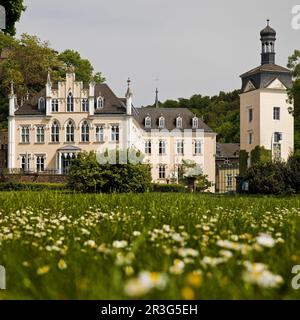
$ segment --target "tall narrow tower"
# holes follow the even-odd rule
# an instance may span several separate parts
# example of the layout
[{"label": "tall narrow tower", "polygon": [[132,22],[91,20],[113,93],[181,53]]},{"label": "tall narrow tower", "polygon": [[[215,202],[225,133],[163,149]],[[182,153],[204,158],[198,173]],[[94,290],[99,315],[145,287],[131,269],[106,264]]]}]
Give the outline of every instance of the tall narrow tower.
[{"label": "tall narrow tower", "polygon": [[267,25],[260,33],[262,46],[261,59],[261,65],[241,75],[242,81],[242,92],[240,96],[240,128],[241,150],[245,150],[249,155],[249,166],[251,163],[251,152],[255,147],[259,146],[271,151],[272,159],[276,158],[286,161],[294,149],[294,121],[292,113],[293,106],[288,100],[287,89],[291,88],[292,84],[292,75],[291,71],[281,66],[275,64],[275,53],[276,31],[270,26],[269,19]]}]

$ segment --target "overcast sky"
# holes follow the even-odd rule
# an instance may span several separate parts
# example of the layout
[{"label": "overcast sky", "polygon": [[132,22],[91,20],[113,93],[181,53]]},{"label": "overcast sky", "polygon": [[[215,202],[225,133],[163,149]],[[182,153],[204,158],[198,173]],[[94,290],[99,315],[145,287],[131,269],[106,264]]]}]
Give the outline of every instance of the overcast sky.
[{"label": "overcast sky", "polygon": [[160,101],[182,97],[188,98],[194,94],[213,95],[222,90],[227,91],[240,88],[239,75],[260,64],[260,47],[259,32],[266,24],[266,19],[270,18],[272,27],[277,30],[277,63],[285,66],[289,55],[296,49],[300,49],[300,31],[293,30],[291,26],[292,15],[291,10],[294,5],[300,4],[300,0],[254,0],[250,1],[232,0],[110,0],[25,0],[27,9],[17,27],[18,35],[24,32],[37,35],[44,40],[48,40],[56,50],[73,49],[78,50],[84,58],[88,58],[94,66],[96,71],[101,71],[116,94],[123,97],[125,93],[127,76],[131,76],[134,95],[134,105],[139,106],[154,103],[156,82],[155,78],[159,78]]}]

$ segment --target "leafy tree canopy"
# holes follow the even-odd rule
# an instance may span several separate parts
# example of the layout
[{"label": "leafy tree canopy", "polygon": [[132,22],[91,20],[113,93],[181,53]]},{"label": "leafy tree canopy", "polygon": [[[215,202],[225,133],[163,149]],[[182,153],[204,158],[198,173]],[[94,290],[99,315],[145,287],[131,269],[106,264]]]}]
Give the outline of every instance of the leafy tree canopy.
[{"label": "leafy tree canopy", "polygon": [[24,0],[0,0],[0,5],[1,5],[5,8],[6,12],[6,28],[4,31],[4,33],[12,35],[16,35],[16,30],[15,25],[20,19],[22,14],[26,9],[25,5],[24,4]]}]

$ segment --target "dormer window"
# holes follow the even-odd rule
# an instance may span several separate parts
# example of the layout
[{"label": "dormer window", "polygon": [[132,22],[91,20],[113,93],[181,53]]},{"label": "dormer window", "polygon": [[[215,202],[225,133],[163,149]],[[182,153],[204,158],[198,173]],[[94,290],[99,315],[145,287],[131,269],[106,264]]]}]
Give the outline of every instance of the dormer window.
[{"label": "dormer window", "polygon": [[68,95],[67,100],[67,112],[74,112],[74,99],[72,94],[71,91]]},{"label": "dormer window", "polygon": [[45,100],[42,96],[39,100],[38,105],[38,109],[41,110],[45,110]]},{"label": "dormer window", "polygon": [[197,117],[194,117],[192,121],[192,125],[193,129],[198,129],[198,127],[199,121]]},{"label": "dormer window", "polygon": [[181,127],[182,129],[183,123],[182,119],[179,115],[179,117],[177,117],[176,122],[176,128],[180,129]]},{"label": "dormer window", "polygon": [[145,119],[145,128],[151,128],[151,117],[149,116],[148,115]]},{"label": "dormer window", "polygon": [[103,109],[104,105],[104,98],[100,96],[97,98],[97,109]]},{"label": "dormer window", "polygon": [[159,119],[159,128],[165,128],[165,119],[162,115]]}]

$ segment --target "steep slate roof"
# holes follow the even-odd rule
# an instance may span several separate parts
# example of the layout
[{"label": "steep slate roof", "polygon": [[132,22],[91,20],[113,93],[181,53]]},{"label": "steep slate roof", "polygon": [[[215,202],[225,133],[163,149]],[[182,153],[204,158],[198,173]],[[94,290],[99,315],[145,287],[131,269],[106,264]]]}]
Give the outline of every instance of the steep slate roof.
[{"label": "steep slate roof", "polygon": [[[182,123],[183,125],[182,129],[192,129],[192,120],[195,116],[192,112],[185,108],[161,108],[148,107],[144,108],[137,108],[138,115],[135,115],[136,120],[138,121],[142,129],[147,130],[155,129],[159,129],[158,123],[161,116],[165,117],[165,129],[171,130],[176,129],[176,120],[179,115],[182,119]],[[198,129],[202,129],[208,132],[212,132],[211,128],[210,128],[204,123],[202,119],[199,118],[198,123]],[[145,128],[145,118],[149,115],[151,118],[151,128]]]},{"label": "steep slate roof", "polygon": [[[126,107],[124,103],[121,99],[117,98],[116,96],[107,84],[97,84],[95,87],[95,115],[100,114],[126,114]],[[45,115],[45,110],[38,110],[38,102],[41,97],[46,98],[46,89],[44,88],[37,94],[29,100],[24,103],[15,113],[15,115]],[[104,99],[104,107],[101,109],[96,109],[96,102],[97,104],[96,98],[101,95]],[[53,89],[57,89],[57,87],[52,86]]]},{"label": "steep slate roof", "polygon": [[235,143],[217,143],[217,158],[237,158],[239,157],[240,145],[241,144]]},{"label": "steep slate roof", "polygon": [[261,72],[279,72],[290,73],[292,72],[288,69],[284,67],[274,64],[265,64],[257,67],[241,75],[240,77],[246,77],[253,74]]}]

